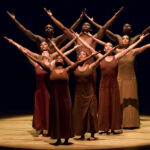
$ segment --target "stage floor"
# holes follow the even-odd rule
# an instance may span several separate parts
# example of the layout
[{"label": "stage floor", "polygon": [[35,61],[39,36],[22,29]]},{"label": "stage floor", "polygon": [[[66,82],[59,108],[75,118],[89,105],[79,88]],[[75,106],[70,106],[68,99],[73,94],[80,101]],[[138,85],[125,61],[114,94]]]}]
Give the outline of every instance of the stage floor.
[{"label": "stage floor", "polygon": [[[32,126],[32,116],[30,115],[25,116],[24,114],[24,116],[20,116],[10,117],[0,119],[0,148],[5,148],[5,149],[9,148],[28,149],[42,149],[40,150],[49,149],[66,149],[70,150],[75,149],[106,149],[123,148],[147,146],[149,145],[150,147],[150,116],[142,116],[140,117],[141,121],[141,127],[140,129],[128,130],[123,130],[123,134],[117,135],[102,135],[96,134],[97,140],[93,141],[86,141],[88,140],[81,141],[73,139],[69,140],[74,144],[67,146],[62,145],[58,146],[55,146],[48,144],[56,141],[47,137],[34,137],[32,134],[33,131]],[[86,138],[90,135],[88,134],[87,133]]]}]

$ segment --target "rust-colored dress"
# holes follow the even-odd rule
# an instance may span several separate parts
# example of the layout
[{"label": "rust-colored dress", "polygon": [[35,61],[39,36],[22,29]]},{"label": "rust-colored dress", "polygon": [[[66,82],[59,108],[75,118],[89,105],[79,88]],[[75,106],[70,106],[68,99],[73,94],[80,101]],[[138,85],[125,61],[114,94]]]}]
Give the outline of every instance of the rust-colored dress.
[{"label": "rust-colored dress", "polygon": [[89,68],[89,66],[83,71],[81,71],[77,68],[74,72],[75,77],[76,81],[75,95],[73,113],[74,123],[74,127],[75,135],[84,135],[86,132],[95,133],[98,131],[97,128],[97,101],[94,90],[93,81],[93,70]]},{"label": "rust-colored dress", "polygon": [[49,107],[50,95],[47,89],[45,82],[45,79],[47,76],[49,74],[38,65],[35,69],[36,81],[35,99],[34,103],[34,107],[33,122],[33,128],[37,129],[38,130],[48,130],[49,122]]},{"label": "rust-colored dress", "polygon": [[119,89],[118,85],[117,76],[118,68],[117,61],[114,56],[112,60],[112,61],[109,62],[104,59],[104,60],[100,62],[101,72],[101,78],[99,92],[99,102],[98,121],[98,129],[104,131],[108,131],[109,129],[114,130],[121,129],[121,109],[120,104]]},{"label": "rust-colored dress", "polygon": [[70,94],[69,87],[69,77],[67,72],[66,72],[64,68],[62,73],[57,73],[55,69],[53,69],[50,74],[51,97],[50,104],[49,124],[49,133],[50,137],[55,139],[62,138],[69,138],[74,136],[73,132],[72,113],[72,107]]},{"label": "rust-colored dress", "polygon": [[139,117],[138,100],[137,86],[137,82],[134,68],[135,56],[132,51],[130,52],[119,60],[118,67],[118,78],[120,93],[120,100],[122,108],[122,124],[123,128],[126,128],[139,127],[140,123]]}]

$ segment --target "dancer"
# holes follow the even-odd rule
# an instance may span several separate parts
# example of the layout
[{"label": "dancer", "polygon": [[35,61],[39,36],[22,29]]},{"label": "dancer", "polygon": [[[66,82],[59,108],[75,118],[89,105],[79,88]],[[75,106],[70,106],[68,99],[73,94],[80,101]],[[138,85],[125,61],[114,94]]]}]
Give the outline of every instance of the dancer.
[{"label": "dancer", "polygon": [[71,65],[66,68],[62,67],[64,66],[64,59],[69,65],[70,61],[65,55],[63,55],[61,51],[59,51],[57,52],[63,56],[63,59],[61,56],[57,56],[55,60],[55,66],[48,65],[44,63],[39,59],[38,59],[32,55],[31,56],[25,48],[24,50],[24,54],[26,55],[43,67],[43,69],[44,69],[49,72],[50,75],[49,75],[51,90],[50,88],[51,93],[50,108],[49,125],[49,129],[50,137],[57,139],[57,142],[53,144],[56,145],[62,144],[61,143],[61,138],[65,138],[65,140],[64,144],[69,144],[68,141],[68,139],[74,135],[73,133],[72,122],[72,108],[69,90],[68,79],[69,81],[69,75],[70,71],[74,70],[77,66],[81,64],[85,61],[91,58],[94,54],[93,54],[89,56],[83,60],[77,62]]},{"label": "dancer", "polygon": [[[123,29],[122,30],[123,36],[126,35],[128,35],[130,38],[129,45],[133,44],[134,42],[138,40],[139,37],[143,34],[149,33],[150,31],[150,26],[149,26],[145,29],[144,30],[142,33],[137,35],[133,37],[131,37],[132,31],[132,26],[129,24],[127,23],[123,25]],[[126,48],[128,47],[124,47],[123,41],[122,40],[122,36],[118,34],[114,34],[114,33],[107,29],[105,33],[105,34],[108,38],[114,42],[119,45],[120,48]],[[102,26],[95,22],[93,18],[91,18],[86,14],[85,13],[86,18],[94,25],[99,29],[103,27]]]},{"label": "dancer", "polygon": [[[22,53],[26,55],[29,60],[34,67],[35,69],[36,81],[35,98],[34,105],[33,124],[33,128],[36,129],[36,133],[37,135],[42,134],[45,136],[46,136],[43,131],[46,130],[48,130],[49,124],[49,110],[50,92],[47,88],[48,88],[49,84],[45,82],[48,82],[48,73],[44,70],[36,63],[31,59],[29,57],[30,55],[40,60],[44,63],[48,65],[51,63],[52,64],[54,64],[53,59],[54,58],[59,54],[56,52],[50,55],[48,51],[47,50],[49,49],[48,44],[44,41],[45,42],[41,42],[40,47],[42,50],[42,54],[40,55],[32,52],[14,41],[13,40],[6,37],[4,38],[9,41],[9,42],[17,47]],[[74,39],[64,46],[60,51],[63,52],[75,41],[75,37]],[[73,48],[64,53],[64,55],[67,55],[74,51],[78,46],[77,46]]]},{"label": "dancer", "polygon": [[[106,57],[100,64],[101,70],[101,79],[99,91],[99,103],[98,122],[98,129],[103,131],[108,134],[108,132],[111,128],[111,132],[115,134],[116,134],[115,130],[117,130],[121,129],[121,111],[119,93],[119,89],[117,79],[117,73],[118,69],[117,60],[118,60],[125,55],[130,51],[146,37],[148,35],[142,35],[138,41],[130,46],[129,48],[119,53],[114,56],[111,55]],[[107,52],[111,50],[112,48],[112,44],[108,42],[109,43],[106,43],[104,47],[104,51]],[[94,52],[96,51],[80,38],[80,41],[92,51],[90,52]],[[99,54],[95,57],[101,58],[103,54]]]},{"label": "dancer", "polygon": [[[96,48],[96,44],[97,44],[94,40],[85,34],[85,33],[90,32],[91,32],[91,25],[87,22],[85,22],[82,26],[82,30],[80,34],[80,38],[81,38],[87,42],[88,42],[89,45],[95,49]],[[45,11],[53,22],[65,33],[63,34],[66,34],[69,39],[72,39],[74,37],[73,33],[69,30],[59,21],[53,16],[51,11],[46,9],[45,7],[44,9]],[[121,8],[111,19],[107,21],[103,27],[95,34],[94,33],[94,37],[101,39],[102,38],[104,34],[106,29],[113,23],[118,16],[122,10],[124,8]],[[82,46],[77,49],[76,48],[77,58],[78,58],[80,51],[85,51],[89,56],[91,53],[91,51],[84,46]],[[96,69],[93,73],[93,83],[95,91],[95,95],[96,93]],[[89,64],[93,62],[94,62],[94,58],[91,58],[87,63]],[[74,44],[77,45],[75,44],[80,44],[80,41],[76,40],[78,41]]]},{"label": "dancer", "polygon": [[[98,131],[97,128],[97,101],[96,97],[94,93],[94,89],[92,81],[92,74],[94,70],[98,67],[100,61],[101,61],[115,49],[116,48],[114,48],[103,56],[103,57],[98,59],[97,61],[90,64],[88,64],[85,62],[79,66],[75,69],[74,73],[76,80],[75,96],[73,112],[74,123],[74,127],[75,135],[79,135],[81,136],[80,140],[84,139],[84,135],[86,132],[90,132],[91,133],[91,137],[87,140],[95,140],[94,134]],[[86,58],[87,56],[88,55],[84,52],[86,51],[81,51],[79,55],[78,60],[80,61]],[[54,43],[53,41],[52,44],[58,52],[58,49]],[[74,62],[70,62],[70,64],[74,64]]]},{"label": "dancer", "polygon": [[[148,44],[141,47],[135,49],[131,51],[125,56],[119,60],[118,65],[118,79],[120,94],[120,99],[122,111],[122,127],[124,128],[131,129],[138,128],[140,127],[139,110],[138,97],[137,82],[136,78],[134,65],[135,61],[137,55],[143,52],[147,49],[150,48],[150,44]],[[123,41],[125,40],[128,45],[129,41],[130,40],[125,39],[123,39]],[[122,51],[124,51],[124,49],[119,49]]]},{"label": "dancer", "polygon": [[[48,38],[49,38],[55,42],[58,47],[61,47],[62,43],[65,42],[66,38],[67,39],[66,35],[63,34],[59,36],[55,37],[53,37],[54,33],[54,29],[52,25],[48,24],[45,27],[45,33],[46,37],[43,37],[39,35],[37,35],[33,33],[29,30],[24,27],[16,18],[14,14],[13,14],[8,11],[7,12],[7,13],[16,24],[19,29],[28,37],[29,37],[29,39],[37,44],[38,48],[40,47],[40,43],[44,41],[47,42],[50,48],[49,50],[50,54],[55,52],[55,51],[51,45],[49,43]],[[84,16],[85,14],[85,10],[84,10],[77,21],[72,25],[70,29],[75,29],[78,25]]]}]

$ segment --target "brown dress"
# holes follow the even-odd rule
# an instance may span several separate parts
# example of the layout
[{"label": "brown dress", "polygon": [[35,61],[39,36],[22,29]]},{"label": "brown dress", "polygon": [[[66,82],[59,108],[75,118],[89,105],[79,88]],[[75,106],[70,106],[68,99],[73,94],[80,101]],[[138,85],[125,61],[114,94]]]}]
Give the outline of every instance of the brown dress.
[{"label": "brown dress", "polygon": [[104,131],[108,131],[109,129],[114,130],[121,129],[121,109],[120,104],[119,89],[118,85],[117,76],[118,68],[117,61],[114,56],[112,60],[113,61],[108,62],[104,59],[100,64],[101,70],[101,78],[99,92],[99,102],[98,121],[98,129]]},{"label": "brown dress", "polygon": [[66,72],[64,68],[62,73],[57,73],[55,69],[53,69],[50,74],[51,97],[50,106],[49,126],[49,131],[50,137],[55,138],[53,139],[64,138],[68,138],[73,137],[74,133],[73,135],[72,111],[72,107],[70,94],[69,87],[69,77],[67,72]]},{"label": "brown dress", "polygon": [[122,124],[124,128],[126,128],[139,127],[140,123],[139,116],[138,102],[137,85],[136,77],[134,69],[135,56],[134,56],[132,51],[119,60],[118,78],[120,93],[120,100],[122,108]]},{"label": "brown dress", "polygon": [[75,135],[84,135],[86,132],[95,133],[98,131],[97,128],[97,100],[94,91],[93,83],[92,81],[93,77],[92,72],[93,74],[93,70],[88,67],[90,66],[88,66],[85,71],[81,71],[77,68],[74,72],[75,77],[76,81],[75,97],[74,102],[73,116],[74,120],[74,127]]},{"label": "brown dress", "polygon": [[33,128],[37,129],[38,130],[48,130],[49,122],[49,107],[50,95],[48,91],[45,83],[45,79],[48,73],[44,70],[38,65],[35,69],[36,78],[36,82],[35,99],[34,106],[33,123]]}]

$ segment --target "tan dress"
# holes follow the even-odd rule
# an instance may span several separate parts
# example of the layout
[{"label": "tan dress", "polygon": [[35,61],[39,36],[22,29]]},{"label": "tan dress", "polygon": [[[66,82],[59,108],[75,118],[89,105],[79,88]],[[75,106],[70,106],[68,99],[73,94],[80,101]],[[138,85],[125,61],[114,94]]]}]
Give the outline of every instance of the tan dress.
[{"label": "tan dress", "polygon": [[120,98],[122,110],[122,127],[125,128],[130,128],[139,127],[140,123],[139,118],[138,99],[137,86],[137,82],[134,68],[135,56],[134,56],[132,51],[125,56],[119,60],[118,67],[118,78],[120,94]]}]

